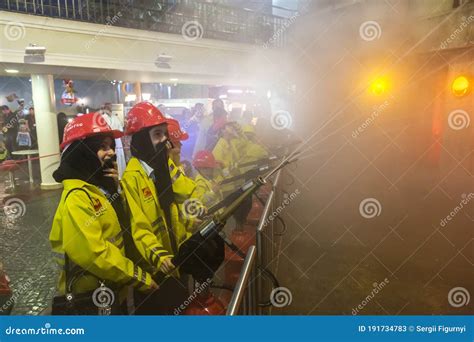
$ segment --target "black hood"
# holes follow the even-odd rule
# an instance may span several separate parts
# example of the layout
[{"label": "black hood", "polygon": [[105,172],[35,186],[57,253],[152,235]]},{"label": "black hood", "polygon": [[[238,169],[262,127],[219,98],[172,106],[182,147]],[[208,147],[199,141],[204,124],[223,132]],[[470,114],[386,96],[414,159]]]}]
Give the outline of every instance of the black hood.
[{"label": "black hood", "polygon": [[167,211],[174,200],[174,195],[172,187],[172,183],[169,171],[168,160],[168,148],[169,140],[166,141],[153,146],[149,133],[152,127],[141,130],[133,135],[131,141],[131,155],[145,162],[153,169],[155,178],[154,184],[157,192],[160,204],[165,211]]},{"label": "black hood", "polygon": [[59,168],[53,174],[53,178],[58,182],[68,179],[79,179],[91,184],[95,185],[105,190],[110,194],[117,192],[117,187],[113,179],[109,177],[105,177],[103,171],[104,167],[102,166],[97,154],[104,140],[108,136],[101,134],[77,141],[73,142],[62,154]]},{"label": "black hood", "polygon": [[169,235],[173,253],[176,254],[178,250],[177,242],[172,225],[170,209],[172,203],[175,201],[169,169],[168,162],[168,147],[170,143],[169,140],[153,145],[150,137],[150,130],[154,127],[150,127],[142,130],[136,133],[132,136],[130,147],[131,147],[131,155],[145,162],[153,169],[154,177],[154,183],[157,193],[160,205],[164,212],[166,221],[169,228]]}]

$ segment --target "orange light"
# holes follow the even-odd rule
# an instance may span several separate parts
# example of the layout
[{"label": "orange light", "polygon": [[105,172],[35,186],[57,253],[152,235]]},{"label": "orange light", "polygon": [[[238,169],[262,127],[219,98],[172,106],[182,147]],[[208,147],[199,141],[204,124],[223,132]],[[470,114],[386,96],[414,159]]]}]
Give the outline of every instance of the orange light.
[{"label": "orange light", "polygon": [[381,95],[385,93],[388,89],[389,85],[389,83],[386,77],[379,77],[372,81],[372,83],[370,85],[370,90],[373,94],[377,95]]},{"label": "orange light", "polygon": [[453,81],[452,86],[452,91],[454,95],[460,97],[466,95],[468,91],[470,86],[468,78],[464,76],[459,76]]}]

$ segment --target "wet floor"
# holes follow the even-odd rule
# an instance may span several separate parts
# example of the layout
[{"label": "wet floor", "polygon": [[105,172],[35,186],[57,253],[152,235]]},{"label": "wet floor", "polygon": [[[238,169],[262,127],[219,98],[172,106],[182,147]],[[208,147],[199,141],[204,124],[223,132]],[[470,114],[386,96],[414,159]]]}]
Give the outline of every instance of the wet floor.
[{"label": "wet floor", "polygon": [[[12,315],[38,315],[49,306],[54,294],[58,271],[52,257],[48,238],[52,221],[60,196],[60,191],[40,191],[38,187],[39,179],[35,178],[35,186],[29,186],[26,165],[22,164],[22,169],[15,172],[15,176],[19,178],[16,192],[7,191],[4,187],[9,185],[4,179],[0,179],[0,192],[3,204],[7,204],[0,213],[1,217],[0,250],[0,260],[4,265],[6,271],[11,280],[11,286],[14,293],[13,297],[15,302]],[[35,162],[34,167],[35,175],[39,174],[38,166]]]}]

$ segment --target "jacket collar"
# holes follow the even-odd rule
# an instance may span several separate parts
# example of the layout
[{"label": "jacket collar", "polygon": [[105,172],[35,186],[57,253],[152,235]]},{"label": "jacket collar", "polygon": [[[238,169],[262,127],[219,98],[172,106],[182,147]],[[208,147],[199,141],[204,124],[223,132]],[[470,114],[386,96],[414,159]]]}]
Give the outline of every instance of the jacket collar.
[{"label": "jacket collar", "polygon": [[64,191],[69,191],[76,188],[85,188],[90,191],[94,193],[105,197],[104,193],[102,192],[100,188],[96,186],[79,179],[67,179],[62,181],[62,183],[64,187]]},{"label": "jacket collar", "polygon": [[[127,165],[126,171],[131,171],[140,173],[140,174],[144,179],[147,186],[151,191],[153,195],[154,200],[157,205],[159,205],[157,194],[156,190],[155,185],[150,175],[153,170],[149,165],[135,157],[132,157],[129,161]],[[151,170],[149,174],[148,172],[144,169],[147,167]],[[140,191],[143,189],[139,189]]]},{"label": "jacket collar", "polygon": [[153,168],[151,167],[144,161],[137,159],[140,163],[144,171],[147,175],[147,176],[151,177],[150,176],[153,171]]}]

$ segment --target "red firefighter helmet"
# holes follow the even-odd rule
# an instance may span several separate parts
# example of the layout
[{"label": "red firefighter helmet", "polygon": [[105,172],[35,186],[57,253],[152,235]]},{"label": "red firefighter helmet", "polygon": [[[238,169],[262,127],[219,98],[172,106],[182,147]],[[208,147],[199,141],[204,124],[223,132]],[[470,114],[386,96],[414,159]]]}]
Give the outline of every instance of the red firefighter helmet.
[{"label": "red firefighter helmet", "polygon": [[193,167],[198,168],[215,168],[219,167],[219,166],[215,158],[211,152],[206,150],[202,150],[197,152],[193,160]]},{"label": "red firefighter helmet", "polygon": [[168,129],[169,139],[172,141],[183,141],[188,139],[189,137],[188,133],[184,131],[182,131],[179,122],[176,120],[171,118],[167,118],[166,121],[168,124]]},{"label": "red firefighter helmet", "polygon": [[91,136],[99,134],[108,134],[112,135],[114,139],[119,138],[124,134],[118,130],[112,130],[100,113],[94,112],[96,113],[91,113],[82,115],[77,117],[67,124],[64,129],[63,140],[60,146],[62,150],[68,145],[75,141],[84,139]]},{"label": "red firefighter helmet", "polygon": [[166,120],[162,113],[152,104],[148,102],[141,102],[132,107],[128,114],[127,118],[127,122],[125,130],[125,135],[131,135],[145,128],[154,126],[166,123]]}]

